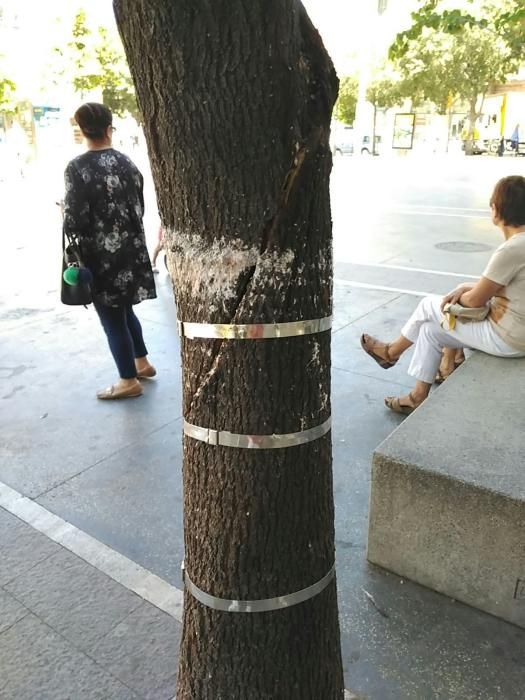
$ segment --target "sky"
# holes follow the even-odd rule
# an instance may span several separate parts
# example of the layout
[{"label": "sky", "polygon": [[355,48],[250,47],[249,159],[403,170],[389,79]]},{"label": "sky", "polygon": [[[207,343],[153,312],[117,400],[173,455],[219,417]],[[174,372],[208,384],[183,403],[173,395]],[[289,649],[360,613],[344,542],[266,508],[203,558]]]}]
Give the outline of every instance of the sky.
[{"label": "sky", "polygon": [[[26,47],[29,41],[37,53],[48,46],[50,42],[57,42],[57,25],[52,22],[55,17],[62,17],[63,23],[69,25],[77,9],[83,6],[91,17],[101,24],[107,25],[114,24],[112,0],[50,0],[43,2],[32,0],[0,0],[0,5],[16,11],[20,18],[20,23],[27,38]],[[377,0],[304,0],[305,5],[316,26],[320,30],[326,45],[336,61],[361,43],[363,23],[368,4],[377,2]]]},{"label": "sky", "polygon": [[[100,24],[108,26],[114,24],[112,0],[49,0],[42,2],[35,0],[0,0],[0,5],[18,16],[21,29],[12,41],[3,39],[0,43],[0,52],[8,57],[8,62],[17,68],[17,83],[22,87],[35,81],[35,63],[40,67],[71,26],[76,11],[82,6],[87,10],[89,18]],[[370,23],[374,16],[377,0],[303,0],[304,5],[319,31],[340,75],[348,74],[355,69],[357,54],[369,50],[371,44],[378,41],[380,34]],[[407,8],[414,7],[418,0],[390,0],[390,11],[380,20],[387,38],[382,42],[386,44],[400,27],[400,17],[408,18]],[[34,62],[28,61],[29,56],[33,57]]]},{"label": "sky", "polygon": [[343,75],[352,71],[356,64],[355,56],[362,53],[369,53],[374,44],[382,44],[382,52],[389,46],[396,33],[410,24],[410,12],[418,5],[418,0],[389,0],[388,11],[380,20],[376,14],[378,0],[302,0],[313,22],[318,29],[339,73]]}]

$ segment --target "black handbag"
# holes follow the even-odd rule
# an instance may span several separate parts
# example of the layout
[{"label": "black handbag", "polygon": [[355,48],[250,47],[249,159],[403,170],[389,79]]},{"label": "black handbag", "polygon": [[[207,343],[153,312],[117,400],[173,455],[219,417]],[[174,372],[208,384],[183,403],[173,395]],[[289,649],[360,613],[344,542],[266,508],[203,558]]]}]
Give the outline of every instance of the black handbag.
[{"label": "black handbag", "polygon": [[86,268],[82,261],[80,247],[77,241],[68,239],[67,240],[63,230],[62,235],[62,265],[61,288],[61,302],[66,305],[70,305],[77,306],[81,305],[86,306],[93,302],[91,287],[89,282],[80,281],[76,284],[72,285],[67,283],[64,279],[64,272],[68,267]]}]

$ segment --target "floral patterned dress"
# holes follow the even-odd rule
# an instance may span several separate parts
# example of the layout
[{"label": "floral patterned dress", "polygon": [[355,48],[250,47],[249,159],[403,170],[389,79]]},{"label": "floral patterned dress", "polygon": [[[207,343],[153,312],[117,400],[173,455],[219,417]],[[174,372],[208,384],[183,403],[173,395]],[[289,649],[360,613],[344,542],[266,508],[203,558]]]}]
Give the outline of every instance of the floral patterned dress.
[{"label": "floral patterned dress", "polygon": [[84,263],[93,273],[92,291],[94,300],[105,306],[119,306],[136,303],[156,297],[155,283],[146,244],[142,220],[144,212],[143,177],[137,168],[128,157],[112,148],[101,150],[91,150],[68,163],[65,174],[64,234],[79,241]]}]

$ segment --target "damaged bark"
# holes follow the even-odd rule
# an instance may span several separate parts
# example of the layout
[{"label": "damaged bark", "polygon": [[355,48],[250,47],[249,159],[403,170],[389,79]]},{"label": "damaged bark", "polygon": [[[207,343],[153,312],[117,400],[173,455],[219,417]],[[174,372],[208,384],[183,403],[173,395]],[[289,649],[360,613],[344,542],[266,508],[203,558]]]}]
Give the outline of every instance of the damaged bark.
[{"label": "damaged bark", "polygon": [[[300,1],[294,0],[114,0],[114,6],[142,111],[161,218],[168,232],[168,259],[181,321],[215,323],[273,323],[321,318],[332,314],[332,276],[329,123],[338,85],[333,66]],[[240,600],[269,598],[301,590],[324,578],[334,562],[334,514],[331,467],[331,434],[312,442],[288,449],[252,450],[213,446],[184,437],[185,567],[197,587],[217,597]],[[222,613],[206,607],[186,593],[177,696],[178,700],[340,699],[343,689],[335,580],[319,595],[299,605],[274,612],[251,614]],[[330,333],[273,340],[182,340],[184,418],[192,424],[236,433],[262,435],[296,432],[320,425],[330,416]]]}]

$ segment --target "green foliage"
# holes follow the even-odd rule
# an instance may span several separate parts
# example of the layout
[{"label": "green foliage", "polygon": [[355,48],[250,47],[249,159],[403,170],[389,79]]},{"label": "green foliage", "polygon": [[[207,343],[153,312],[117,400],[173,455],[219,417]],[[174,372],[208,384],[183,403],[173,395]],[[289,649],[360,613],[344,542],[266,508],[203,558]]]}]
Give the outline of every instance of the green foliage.
[{"label": "green foliage", "polygon": [[14,82],[9,79],[4,77],[0,77],[0,114],[5,115],[13,115],[16,109],[15,100],[16,86]]},{"label": "green foliage", "polygon": [[75,67],[73,79],[73,85],[76,91],[81,93],[92,91],[100,86],[100,78],[98,74],[94,53],[94,48],[92,40],[92,31],[87,27],[86,20],[86,14],[84,10],[80,10],[75,17],[72,30],[72,40],[68,44],[69,53]]},{"label": "green foliage", "polygon": [[504,0],[496,5],[487,0],[482,6],[478,3],[476,9],[480,15],[460,9],[440,10],[441,0],[427,0],[419,10],[412,14],[413,24],[408,30],[399,34],[390,51],[390,55],[403,76],[407,95],[411,96],[415,104],[429,100],[443,113],[454,103],[467,103],[471,133],[473,133],[484,97],[494,84],[505,81],[507,76],[518,68],[517,52],[510,45],[510,35],[503,37],[503,27],[516,29],[516,14],[512,13],[514,23],[510,22],[509,9],[515,0]]},{"label": "green foliage", "polygon": [[463,33],[460,40],[454,40],[450,53],[446,58],[444,66],[446,82],[450,84],[450,94],[468,102],[473,113],[478,96],[484,97],[495,83],[504,81],[509,70],[508,56],[497,37],[493,36],[488,32],[476,27]]},{"label": "green foliage", "polygon": [[502,13],[497,16],[494,23],[496,31],[502,38],[509,48],[512,58],[522,61],[525,57],[525,8],[523,0],[516,0],[513,9]]},{"label": "green foliage", "polygon": [[104,103],[119,117],[129,113],[140,123],[141,117],[137,104],[132,82],[125,57],[117,38],[111,35],[107,28],[99,26],[95,33],[88,26],[85,12],[81,9],[75,17],[72,29],[72,37],[65,50],[57,48],[55,52],[59,65],[57,75],[71,83],[74,90],[82,95],[100,89]]},{"label": "green foliage", "polygon": [[378,73],[368,87],[366,97],[367,101],[373,105],[375,109],[389,109],[404,102],[405,94],[404,96],[405,87],[403,81],[385,74]]},{"label": "green foliage", "polygon": [[[503,40],[508,50],[508,60],[521,61],[525,55],[525,9],[523,0],[502,0],[496,3],[488,1],[482,4],[481,12],[468,12],[463,9],[444,9],[440,11],[441,0],[421,0],[422,6],[416,11],[412,13],[412,25],[406,30],[398,34],[390,50],[389,55],[392,60],[398,60],[404,57],[409,50],[411,42],[419,40],[427,29],[455,36],[459,36],[471,29],[485,30]],[[467,0],[472,5],[474,1]]]},{"label": "green foliage", "polygon": [[70,44],[74,45],[78,52],[83,52],[86,48],[86,38],[90,35],[90,31],[87,27],[86,22],[86,14],[84,10],[79,10],[74,19],[72,34],[73,40]]},{"label": "green foliage", "polygon": [[348,125],[352,125],[355,119],[358,96],[358,82],[357,78],[351,76],[347,76],[340,79],[339,93],[337,101],[334,107],[334,115],[337,120]]},{"label": "green foliage", "polygon": [[131,114],[139,123],[141,118],[138,108],[131,78],[125,57],[121,47],[112,41],[106,28],[99,26],[99,41],[95,48],[95,52],[98,64],[100,67],[99,84],[102,89],[103,101],[115,114],[122,116],[126,113]]}]

